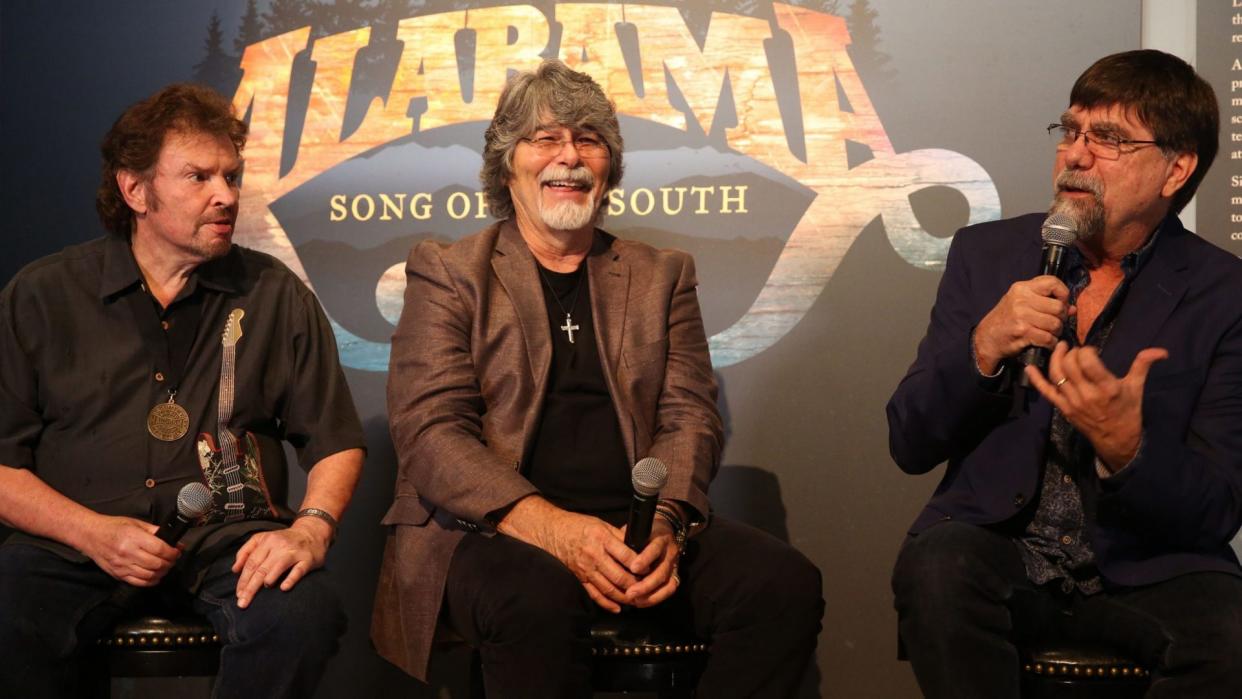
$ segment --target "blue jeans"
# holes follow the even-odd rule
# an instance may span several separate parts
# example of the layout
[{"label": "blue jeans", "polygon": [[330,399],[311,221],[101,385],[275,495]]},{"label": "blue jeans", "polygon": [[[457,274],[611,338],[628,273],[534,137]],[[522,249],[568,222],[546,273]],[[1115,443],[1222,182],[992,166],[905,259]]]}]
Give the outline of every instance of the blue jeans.
[{"label": "blue jeans", "polygon": [[[221,661],[213,696],[217,699],[238,697],[304,698],[312,696],[328,660],[337,652],[338,641],[345,629],[345,618],[338,598],[322,570],[309,574],[287,593],[275,587],[261,590],[245,610],[237,608],[234,595],[238,576],[230,571],[236,546],[212,561],[203,563],[205,573],[193,596],[178,587],[175,568],[159,586],[142,594],[189,600],[194,610],[210,619],[222,641]],[[113,594],[120,584],[91,562],[78,563],[31,544],[0,545],[0,658],[0,695],[33,699],[77,697],[75,664],[81,653],[126,610],[115,605]]]},{"label": "blue jeans", "polygon": [[1104,642],[1130,654],[1152,670],[1153,680],[1147,698],[1237,698],[1242,694],[1242,577],[1216,572],[1188,574],[1145,587],[1111,588],[1095,595],[1064,594],[1053,586],[1036,586],[1029,581],[1016,544],[1006,536],[981,527],[958,522],[942,522],[905,541],[894,571],[893,584],[901,638],[922,692],[931,699],[940,697],[1001,699],[1019,696],[1020,669],[1017,647],[1025,642],[1048,638]]}]

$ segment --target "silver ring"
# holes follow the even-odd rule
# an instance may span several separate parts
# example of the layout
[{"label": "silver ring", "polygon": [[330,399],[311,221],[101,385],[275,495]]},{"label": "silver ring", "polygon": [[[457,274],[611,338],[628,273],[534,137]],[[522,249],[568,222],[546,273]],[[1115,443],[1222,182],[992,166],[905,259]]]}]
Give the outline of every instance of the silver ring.
[{"label": "silver ring", "polygon": [[1060,387],[1068,381],[1068,377],[1064,377],[1055,383],[1055,387],[1059,388]]}]

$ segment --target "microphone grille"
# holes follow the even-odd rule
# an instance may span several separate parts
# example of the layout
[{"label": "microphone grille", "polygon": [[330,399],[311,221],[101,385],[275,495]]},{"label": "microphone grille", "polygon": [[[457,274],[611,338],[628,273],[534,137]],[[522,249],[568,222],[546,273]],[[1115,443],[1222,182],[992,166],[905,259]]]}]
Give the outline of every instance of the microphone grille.
[{"label": "microphone grille", "polygon": [[213,500],[211,492],[203,483],[193,482],[182,487],[179,492],[177,500],[177,508],[180,515],[187,520],[196,520],[208,513],[213,508]]},{"label": "microphone grille", "polygon": [[640,460],[634,467],[632,471],[632,485],[635,491],[646,497],[651,497],[657,495],[667,482],[668,474],[668,467],[660,460],[653,457],[647,457]]},{"label": "microphone grille", "polygon": [[1042,225],[1041,232],[1042,239],[1045,244],[1068,246],[1073,244],[1078,239],[1078,227],[1077,222],[1073,216],[1062,212],[1056,212],[1048,216]]}]

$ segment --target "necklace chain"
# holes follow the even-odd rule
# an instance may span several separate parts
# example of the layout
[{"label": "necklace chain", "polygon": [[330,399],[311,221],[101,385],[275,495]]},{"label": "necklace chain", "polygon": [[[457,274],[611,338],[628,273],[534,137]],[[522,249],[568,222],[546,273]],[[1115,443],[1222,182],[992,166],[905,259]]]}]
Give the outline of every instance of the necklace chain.
[{"label": "necklace chain", "polygon": [[541,278],[548,288],[555,303],[565,316],[565,324],[559,327],[567,334],[569,344],[574,344],[574,332],[580,329],[580,326],[574,324],[572,320],[572,313],[576,308],[585,272],[580,266],[578,270],[578,279],[574,289],[572,300],[568,309],[561,302],[556,290],[544,270],[542,265],[535,263]]}]

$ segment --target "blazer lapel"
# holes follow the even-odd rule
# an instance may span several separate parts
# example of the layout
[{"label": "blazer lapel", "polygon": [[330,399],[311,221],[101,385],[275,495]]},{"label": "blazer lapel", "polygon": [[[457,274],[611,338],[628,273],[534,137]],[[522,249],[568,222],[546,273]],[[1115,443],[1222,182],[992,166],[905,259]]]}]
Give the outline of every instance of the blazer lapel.
[{"label": "blazer lapel", "polygon": [[606,376],[615,375],[619,365],[625,319],[628,303],[628,294],[630,270],[628,264],[601,238],[596,238],[603,243],[597,243],[597,251],[588,257],[588,277],[591,290],[591,303],[598,348]]},{"label": "blazer lapel", "polygon": [[[501,225],[492,261],[493,270],[509,297],[519,321],[527,351],[533,383],[537,396],[542,396],[545,391],[552,354],[546,307],[538,276],[534,266],[536,262],[512,221],[505,221]],[[530,411],[527,418],[532,420],[538,411]]]},{"label": "blazer lapel", "polygon": [[612,247],[613,237],[597,231],[595,245],[587,261],[591,308],[598,351],[606,383],[613,398],[623,439],[632,460],[636,459],[636,443],[632,420],[632,412],[628,398],[617,383],[620,366],[626,316],[628,310],[630,273],[630,267]]},{"label": "blazer lapel", "polygon": [[1135,355],[1144,348],[1150,347],[1153,339],[1186,291],[1188,280],[1185,248],[1186,234],[1174,218],[1171,224],[1164,226],[1151,257],[1133,281],[1116,322],[1101,356],[1106,366],[1117,376],[1125,376]]}]

